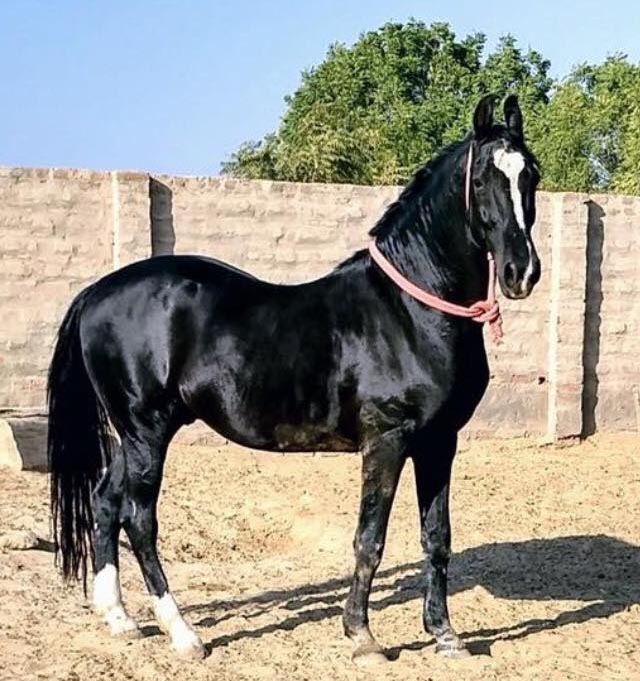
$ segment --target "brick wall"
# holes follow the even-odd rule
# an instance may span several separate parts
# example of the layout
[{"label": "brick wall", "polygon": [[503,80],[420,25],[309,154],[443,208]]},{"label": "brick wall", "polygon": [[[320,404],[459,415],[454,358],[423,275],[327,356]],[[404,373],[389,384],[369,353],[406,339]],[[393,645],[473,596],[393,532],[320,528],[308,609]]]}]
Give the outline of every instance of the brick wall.
[{"label": "brick wall", "polygon": [[[0,169],[0,312],[5,323],[0,329],[0,408],[36,408],[44,404],[44,379],[56,328],[75,291],[111,269],[150,255],[153,242],[156,252],[197,253],[212,255],[274,282],[297,282],[321,275],[366,242],[366,232],[397,194],[398,188],[259,182],[214,178],[155,177],[150,186],[146,174],[20,169]],[[499,349],[489,343],[492,384],[468,431],[472,434],[566,436],[599,429],[626,430],[637,428],[640,337],[640,282],[635,270],[640,236],[640,199],[634,197],[539,193],[535,239],[543,263],[543,279],[527,301],[502,301],[506,339]]]},{"label": "brick wall", "polygon": [[83,171],[0,169],[0,379],[0,407],[20,407],[35,408],[43,406],[46,371],[53,337],[72,296],[98,275],[110,271],[112,260],[110,217],[110,178],[108,174]]},{"label": "brick wall", "polygon": [[365,245],[367,231],[389,202],[397,196],[399,189],[392,187],[363,187],[343,185],[300,184],[213,178],[181,178],[157,177],[172,193],[176,253],[198,253],[214,256],[271,281],[293,283],[322,275],[355,250]]},{"label": "brick wall", "polygon": [[589,217],[587,261],[588,274],[584,356],[586,360],[585,382],[588,416],[591,420],[590,429],[616,430],[640,428],[640,285],[640,197],[608,195],[593,195],[589,207]]}]

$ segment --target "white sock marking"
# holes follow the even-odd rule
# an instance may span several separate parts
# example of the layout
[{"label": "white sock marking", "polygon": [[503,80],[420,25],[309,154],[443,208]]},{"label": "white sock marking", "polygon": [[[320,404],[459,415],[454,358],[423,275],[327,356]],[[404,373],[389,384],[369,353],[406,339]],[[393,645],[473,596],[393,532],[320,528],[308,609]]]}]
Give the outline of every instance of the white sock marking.
[{"label": "white sock marking", "polygon": [[121,594],[118,576],[118,572],[114,565],[110,564],[106,564],[96,575],[94,579],[94,589],[93,600],[95,608],[98,612],[103,613],[114,607],[121,605]]},{"label": "white sock marking", "polygon": [[111,633],[115,635],[136,630],[137,626],[135,622],[127,613],[122,604],[118,571],[113,564],[107,564],[95,575],[93,598],[94,607],[98,613],[102,615],[104,620],[109,626]]},{"label": "white sock marking", "polygon": [[170,592],[166,592],[161,598],[153,597],[153,601],[155,613],[161,628],[170,636],[173,647],[180,652],[198,651],[203,649],[203,645],[199,638],[184,620],[174,599]]}]

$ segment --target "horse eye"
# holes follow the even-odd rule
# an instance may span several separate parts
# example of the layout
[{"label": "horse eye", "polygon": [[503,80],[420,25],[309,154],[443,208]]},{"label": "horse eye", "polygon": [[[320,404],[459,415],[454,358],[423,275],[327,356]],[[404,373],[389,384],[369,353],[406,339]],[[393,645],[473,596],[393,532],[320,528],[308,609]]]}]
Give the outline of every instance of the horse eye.
[{"label": "horse eye", "polygon": [[480,188],[482,187],[484,183],[480,179],[476,178],[473,179],[473,184],[475,188]]}]

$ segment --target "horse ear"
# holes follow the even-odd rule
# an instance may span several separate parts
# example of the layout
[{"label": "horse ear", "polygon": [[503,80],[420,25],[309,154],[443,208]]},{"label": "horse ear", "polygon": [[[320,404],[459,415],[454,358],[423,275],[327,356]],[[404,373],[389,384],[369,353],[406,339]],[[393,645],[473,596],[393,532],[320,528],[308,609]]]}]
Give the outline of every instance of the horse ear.
[{"label": "horse ear", "polygon": [[493,125],[493,114],[495,98],[494,94],[489,94],[482,97],[476,107],[473,118],[474,134],[479,139],[487,137],[490,133]]},{"label": "horse ear", "polygon": [[524,136],[523,133],[523,122],[522,113],[518,103],[518,99],[516,95],[510,95],[505,99],[504,106],[504,111],[506,127],[511,135],[518,141],[522,141]]}]

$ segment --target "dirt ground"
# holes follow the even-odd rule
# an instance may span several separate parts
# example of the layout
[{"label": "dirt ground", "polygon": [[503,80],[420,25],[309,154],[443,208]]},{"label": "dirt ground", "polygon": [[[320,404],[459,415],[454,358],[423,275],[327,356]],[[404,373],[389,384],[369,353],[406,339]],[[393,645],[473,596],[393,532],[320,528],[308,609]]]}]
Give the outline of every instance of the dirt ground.
[{"label": "dirt ground", "polygon": [[[273,455],[235,448],[174,446],[169,457],[160,507],[162,556],[175,595],[211,653],[203,662],[186,662],[174,656],[154,622],[137,566],[126,548],[121,549],[124,594],[131,613],[144,626],[145,638],[134,641],[113,639],[91,611],[79,586],[62,587],[48,551],[0,549],[0,679],[103,679],[178,680],[364,679],[372,675],[353,666],[340,619],[352,567],[351,545],[359,494],[359,458],[355,456]],[[464,443],[455,465],[452,501],[454,555],[450,571],[450,608],[453,622],[475,655],[467,660],[452,661],[436,657],[432,639],[420,629],[420,553],[411,464],[407,464],[391,520],[384,559],[373,588],[371,626],[393,661],[374,673],[378,678],[403,680],[580,679],[640,679],[640,484],[639,438],[632,436],[599,436],[575,446],[543,446],[530,441]],[[29,529],[46,536],[47,520],[46,477],[39,473],[0,472],[0,533]]]}]

